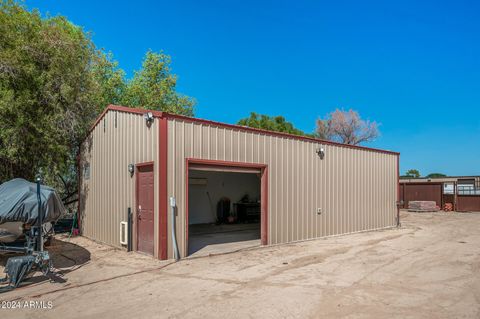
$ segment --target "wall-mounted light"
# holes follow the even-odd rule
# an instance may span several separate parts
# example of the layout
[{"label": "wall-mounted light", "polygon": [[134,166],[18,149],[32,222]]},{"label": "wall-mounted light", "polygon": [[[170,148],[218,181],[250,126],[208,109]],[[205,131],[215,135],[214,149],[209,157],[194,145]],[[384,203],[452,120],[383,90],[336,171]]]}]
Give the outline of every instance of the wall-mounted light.
[{"label": "wall-mounted light", "polygon": [[319,159],[323,159],[325,155],[325,151],[323,147],[320,147],[316,149],[316,151],[317,155],[321,158]]},{"label": "wall-mounted light", "polygon": [[135,169],[134,164],[128,164],[128,170],[131,176],[132,177],[134,173]]},{"label": "wall-mounted light", "polygon": [[148,127],[150,127],[154,120],[154,116],[153,116],[152,112],[149,112],[144,114],[144,118]]}]

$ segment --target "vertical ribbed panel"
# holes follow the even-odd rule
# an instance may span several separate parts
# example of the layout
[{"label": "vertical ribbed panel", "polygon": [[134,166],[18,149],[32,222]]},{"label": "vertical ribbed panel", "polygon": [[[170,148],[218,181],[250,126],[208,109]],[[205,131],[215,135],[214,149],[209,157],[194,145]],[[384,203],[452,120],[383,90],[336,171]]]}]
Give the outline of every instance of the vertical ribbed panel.
[{"label": "vertical ribbed panel", "polygon": [[[322,145],[316,142],[276,136],[230,128],[169,118],[168,125],[168,196],[176,196],[178,209],[177,234],[182,257],[186,255],[186,222],[185,215],[186,191],[185,159],[190,158],[267,164],[269,168],[269,180],[268,243],[274,244],[395,226],[397,186],[397,155],[331,145]],[[325,149],[325,157],[322,161],[316,153],[316,149],[321,146]],[[169,233],[169,258],[173,258]],[[322,208],[322,214],[317,214],[317,208]]]},{"label": "vertical ribbed panel", "polygon": [[[86,180],[82,176],[81,191],[81,201],[82,229],[84,235],[101,242],[120,247],[120,221],[127,221],[127,210],[130,206],[135,213],[135,174],[132,178],[128,170],[128,164],[135,164],[153,161],[155,178],[155,238],[158,238],[157,220],[158,216],[158,171],[157,167],[158,147],[158,121],[154,121],[150,128],[148,128],[142,115],[110,110],[94,129],[82,146],[81,167],[86,163],[90,163],[90,179]],[[155,240],[155,254],[157,251],[157,240]]]}]

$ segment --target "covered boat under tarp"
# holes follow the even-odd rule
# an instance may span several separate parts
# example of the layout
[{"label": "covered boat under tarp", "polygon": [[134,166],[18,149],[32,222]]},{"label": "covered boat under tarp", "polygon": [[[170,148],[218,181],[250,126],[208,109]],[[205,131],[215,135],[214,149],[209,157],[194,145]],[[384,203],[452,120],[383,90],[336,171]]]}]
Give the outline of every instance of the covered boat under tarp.
[{"label": "covered boat under tarp", "polygon": [[[38,214],[37,185],[22,179],[14,179],[0,185],[0,225],[7,223],[20,222],[27,225],[35,225],[37,222]],[[61,200],[56,192],[53,188],[47,186],[41,185],[40,189],[41,199],[43,210],[43,223],[50,223],[56,221],[61,215],[65,213],[65,208]]]},{"label": "covered boat under tarp", "polygon": [[22,281],[34,271],[39,270],[46,276],[52,268],[52,262],[48,250],[43,249],[52,233],[52,223],[59,219],[65,212],[65,207],[53,188],[41,185],[38,179],[36,185],[23,179],[15,179],[0,185],[0,253],[18,253],[26,255],[12,257],[7,260],[4,270],[6,277],[0,280],[0,293],[7,292],[17,288]]}]

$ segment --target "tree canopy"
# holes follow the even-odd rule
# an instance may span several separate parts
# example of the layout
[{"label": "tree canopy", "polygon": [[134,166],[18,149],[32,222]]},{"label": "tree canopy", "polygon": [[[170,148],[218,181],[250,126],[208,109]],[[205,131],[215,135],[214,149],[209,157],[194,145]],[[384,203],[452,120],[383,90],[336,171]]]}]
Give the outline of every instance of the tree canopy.
[{"label": "tree canopy", "polygon": [[[420,178],[421,176],[420,172],[416,169],[411,169],[407,171],[406,171],[405,175],[402,176],[402,178]],[[438,178],[447,177],[447,175],[440,173],[431,173],[427,175],[423,178]]]},{"label": "tree canopy", "polygon": [[43,19],[38,11],[29,12],[19,5],[10,1],[2,1],[0,13],[0,174],[1,181],[18,176],[32,180],[37,172],[41,169],[45,171],[48,182],[53,183],[57,174],[67,173],[73,160],[72,145],[77,145],[85,132],[88,125],[95,116],[95,102],[98,98],[95,80],[91,68],[102,58],[87,35],[79,27],[75,26],[62,17],[54,17]]},{"label": "tree canopy", "polygon": [[[58,189],[67,203],[76,192],[77,183],[76,158],[80,145],[98,114],[109,104],[118,104],[127,106],[158,110],[190,116],[194,115],[195,100],[177,92],[177,76],[171,72],[171,57],[162,52],[146,51],[141,68],[129,79],[111,54],[96,47],[88,33],[61,16],[42,16],[38,10],[29,10],[21,3],[11,0],[0,0],[0,183],[18,176],[32,181],[38,172],[42,172],[46,183]],[[377,123],[362,120],[357,112],[352,110],[346,111],[337,110],[318,120],[315,136],[325,139],[350,144],[359,144],[373,139],[379,135]],[[297,128],[282,116],[271,116],[252,112],[249,117],[238,120],[239,125],[298,135],[313,136]]]},{"label": "tree canopy", "polygon": [[406,170],[405,177],[418,178],[421,176],[419,171],[415,169],[411,169],[407,171]]},{"label": "tree canopy", "polygon": [[163,53],[147,52],[141,69],[137,71],[131,80],[127,80],[123,71],[110,53],[106,53],[95,46],[89,34],[62,16],[44,17],[36,10],[30,11],[22,4],[9,0],[0,0],[0,183],[15,177],[22,177],[32,181],[39,171],[43,171],[45,182],[60,189],[66,198],[75,192],[76,182],[75,157],[79,146],[97,115],[109,104],[117,104],[154,109],[187,115],[193,115],[194,100],[176,92],[177,77],[171,73],[169,56]]},{"label": "tree canopy", "polygon": [[144,59],[141,70],[136,71],[132,80],[126,82],[125,89],[119,91],[123,93],[123,97],[120,98],[121,104],[136,107],[155,109],[189,116],[193,116],[194,112],[193,108],[195,104],[194,100],[186,96],[178,94],[175,90],[176,88],[177,77],[171,73],[170,65],[171,61],[170,57],[162,52],[158,53],[148,51]]},{"label": "tree canopy", "polygon": [[431,173],[426,176],[428,178],[438,178],[447,177],[447,175],[440,173]]},{"label": "tree canopy", "polygon": [[318,119],[317,121],[316,136],[322,139],[334,141],[346,144],[356,145],[373,140],[379,136],[379,132],[377,123],[366,120],[362,120],[358,112],[353,110],[345,111],[338,109],[329,114],[323,119]]},{"label": "tree canopy", "polygon": [[294,125],[286,120],[283,116],[271,116],[262,114],[258,114],[254,112],[251,112],[249,117],[247,118],[240,119],[237,124],[240,125],[267,130],[281,132],[297,135],[305,135],[304,132],[294,127]]}]

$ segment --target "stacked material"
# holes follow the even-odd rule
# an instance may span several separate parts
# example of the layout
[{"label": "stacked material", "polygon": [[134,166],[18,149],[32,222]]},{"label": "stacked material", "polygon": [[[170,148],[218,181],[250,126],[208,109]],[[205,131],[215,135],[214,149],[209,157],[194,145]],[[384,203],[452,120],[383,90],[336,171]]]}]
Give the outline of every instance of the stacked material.
[{"label": "stacked material", "polygon": [[445,212],[449,212],[453,211],[453,204],[451,203],[445,203],[444,206],[444,210]]},{"label": "stacked material", "polygon": [[437,206],[435,201],[410,201],[409,204],[408,209],[409,211],[422,212],[434,212],[439,210],[439,207]]}]

